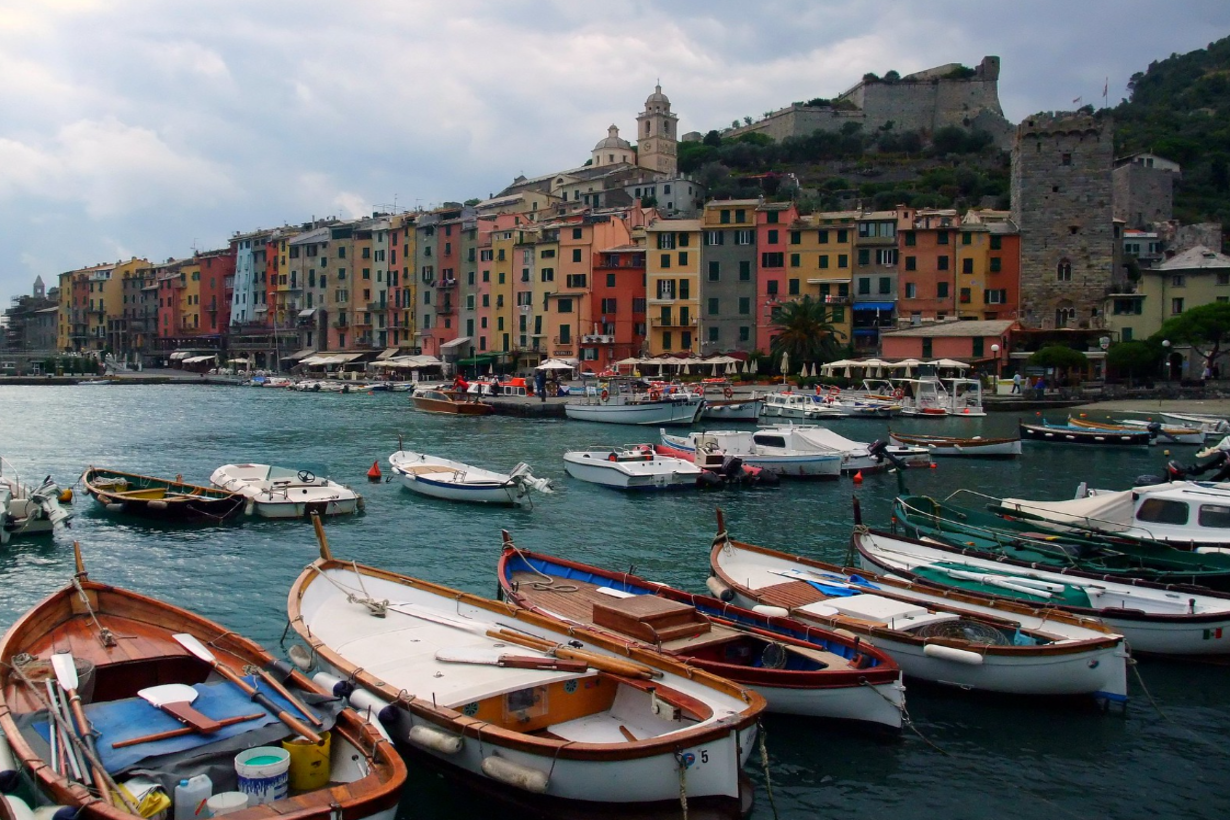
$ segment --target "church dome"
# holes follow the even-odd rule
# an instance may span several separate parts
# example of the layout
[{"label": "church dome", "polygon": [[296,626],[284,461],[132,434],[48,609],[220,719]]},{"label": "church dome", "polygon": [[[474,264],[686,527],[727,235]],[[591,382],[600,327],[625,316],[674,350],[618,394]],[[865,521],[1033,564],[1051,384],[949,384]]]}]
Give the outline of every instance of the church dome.
[{"label": "church dome", "polygon": [[596,144],[593,150],[595,151],[611,149],[631,149],[631,144],[618,136],[618,127],[612,124],[608,129],[608,136]]},{"label": "church dome", "polygon": [[663,94],[660,85],[656,85],[654,93],[649,96],[646,101],[646,108],[656,103],[662,105],[669,106],[670,102],[667,96]]}]

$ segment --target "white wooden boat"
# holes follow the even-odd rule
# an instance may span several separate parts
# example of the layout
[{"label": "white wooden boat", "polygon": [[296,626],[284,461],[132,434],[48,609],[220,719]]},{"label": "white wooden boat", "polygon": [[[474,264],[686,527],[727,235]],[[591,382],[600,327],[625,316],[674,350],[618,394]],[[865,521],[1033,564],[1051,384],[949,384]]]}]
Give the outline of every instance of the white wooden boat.
[{"label": "white wooden boat", "polygon": [[585,450],[564,453],[565,470],[573,478],[622,490],[661,490],[697,487],[702,470],[693,462],[656,453],[650,444],[636,445],[619,445],[608,447],[591,447]]},{"label": "white wooden boat", "polygon": [[680,392],[672,394],[663,394],[658,389],[645,392],[635,392],[629,387],[621,387],[613,384],[603,389],[589,388],[595,392],[577,398],[565,404],[565,414],[569,419],[603,423],[645,425],[691,425],[698,418],[705,404],[704,398],[693,393]]},{"label": "white wooden boat", "polygon": [[[1206,432],[1198,426],[1189,426],[1164,425],[1149,420],[1127,419],[1117,419],[1112,422],[1107,422],[1108,426],[1117,426],[1135,429],[1143,428],[1155,433],[1154,441],[1166,444],[1179,444],[1198,445],[1203,444],[1206,439]],[[1077,424],[1077,420],[1070,417],[1070,423]],[[1087,423],[1089,420],[1081,420]]]},{"label": "white wooden boat", "polygon": [[1021,454],[1021,438],[985,438],[977,436],[967,438],[935,435],[899,433],[889,430],[889,440],[892,445],[927,448],[933,457],[946,456],[1001,458],[1015,458]]},{"label": "white wooden boat", "polygon": [[706,399],[700,418],[729,421],[745,421],[754,422],[759,418],[763,402],[762,398],[753,393],[749,398],[736,398]]},{"label": "white wooden boat", "polygon": [[389,456],[389,463],[407,489],[426,496],[455,501],[523,506],[531,503],[530,491],[550,492],[548,480],[534,478],[525,463],[520,463],[508,473],[500,473],[459,462],[418,452],[400,450]]},{"label": "white wooden boat", "polygon": [[908,582],[855,571],[731,540],[720,522],[710,557],[715,586],[733,591],[734,602],[746,607],[769,607],[804,622],[848,630],[890,653],[908,676],[961,688],[1016,695],[1089,696],[1108,701],[1125,702],[1127,649],[1122,637],[1098,622],[1058,612],[1040,613],[1022,604],[950,592],[944,596],[921,593]]},{"label": "white wooden boat", "polygon": [[929,450],[923,447],[901,446],[877,442],[868,443],[854,441],[824,427],[816,425],[778,425],[771,427],[762,427],[758,432],[762,434],[764,443],[769,445],[778,437],[799,449],[809,447],[817,451],[826,451],[842,455],[842,473],[872,472],[889,469],[894,464],[885,454],[910,467],[926,467],[932,462]]},{"label": "white wooden boat", "polygon": [[1177,426],[1197,427],[1202,430],[1207,438],[1220,438],[1230,433],[1230,421],[1223,417],[1200,414],[1165,412],[1157,414],[1164,420]]},{"label": "white wooden boat", "polygon": [[[1043,611],[1060,609],[1078,616],[1098,619],[1126,639],[1133,652],[1199,658],[1230,655],[1230,594],[1194,587],[1105,578],[1093,574],[1005,564],[983,553],[876,531],[857,529],[852,540],[862,565],[870,571],[928,585],[955,588],[963,593],[1013,599]],[[945,600],[945,594],[939,591],[932,596],[937,601]]]},{"label": "white wooden boat", "polygon": [[1005,498],[990,508],[996,513],[1035,522],[1042,526],[1104,534],[1120,538],[1133,538],[1164,542],[1182,549],[1213,549],[1230,550],[1230,485],[1190,481],[1176,481],[1118,491],[1088,490],[1082,484],[1075,498],[1055,501]]},{"label": "white wooden boat", "polygon": [[845,418],[851,415],[848,409],[834,403],[819,401],[813,394],[805,392],[784,391],[765,394],[762,398],[760,413],[761,418],[779,418],[814,421],[820,419],[830,419]]},{"label": "white wooden boat", "polygon": [[623,572],[616,572],[523,550],[513,545],[505,531],[505,548],[500,560],[498,576],[504,598],[560,622],[595,628],[621,641],[633,641],[651,651],[661,652],[756,691],[764,697],[771,712],[856,722],[900,730],[904,705],[904,688],[900,682],[900,670],[886,653],[848,637],[783,618],[775,630],[769,618],[708,596],[691,594]]},{"label": "white wooden boat", "polygon": [[60,490],[48,475],[38,487],[25,484],[11,463],[0,456],[0,544],[7,543],[13,535],[38,535],[52,533],[57,524],[67,522],[71,517],[71,513],[59,504]]},{"label": "white wooden boat", "polygon": [[363,509],[363,497],[348,487],[327,478],[317,477],[311,470],[289,468],[260,464],[230,464],[218,467],[210,477],[210,482],[220,488],[243,495],[249,500],[245,509],[247,514],[268,518],[299,518],[314,513],[321,515],[351,514]]},{"label": "white wooden boat", "polygon": [[835,479],[841,477],[842,455],[827,448],[819,448],[810,442],[775,432],[757,431],[711,430],[690,433],[680,436],[668,435],[665,430],[659,430],[662,444],[696,455],[698,451],[705,453],[721,453],[739,458],[745,465],[756,467],[784,477]]},{"label": "white wooden boat", "polygon": [[705,807],[740,809],[746,794],[741,769],[753,749],[763,698],[726,680],[587,630],[566,628],[536,613],[406,576],[331,558],[322,538],[322,556],[300,575],[289,594],[288,615],[293,628],[311,647],[323,670],[353,683],[366,694],[387,704],[389,732],[443,765],[551,809],[581,811],[677,806],[685,798],[690,812]]}]

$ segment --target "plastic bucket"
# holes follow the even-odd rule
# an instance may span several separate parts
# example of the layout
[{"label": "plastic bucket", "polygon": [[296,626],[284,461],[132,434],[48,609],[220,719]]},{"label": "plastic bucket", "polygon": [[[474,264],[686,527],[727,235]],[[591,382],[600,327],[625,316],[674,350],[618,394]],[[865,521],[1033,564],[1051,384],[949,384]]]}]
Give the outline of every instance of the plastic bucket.
[{"label": "plastic bucket", "polygon": [[218,793],[208,798],[206,805],[210,813],[214,817],[244,810],[249,807],[249,795],[241,791],[231,791]]},{"label": "plastic bucket", "polygon": [[288,771],[290,764],[290,754],[280,747],[257,747],[240,753],[235,757],[235,766],[238,782],[238,789],[249,796],[251,805],[267,803],[287,797],[288,793]]},{"label": "plastic bucket", "polygon": [[331,735],[327,731],[321,733],[321,743],[315,743],[299,738],[283,741],[282,746],[290,756],[289,773],[289,788],[295,791],[313,791],[327,786],[331,773]]}]

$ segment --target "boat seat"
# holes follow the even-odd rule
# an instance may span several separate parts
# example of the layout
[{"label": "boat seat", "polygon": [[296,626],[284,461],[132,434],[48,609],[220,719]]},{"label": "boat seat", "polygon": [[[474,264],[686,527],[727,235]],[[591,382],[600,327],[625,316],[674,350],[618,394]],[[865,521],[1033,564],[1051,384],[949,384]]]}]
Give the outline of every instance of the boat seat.
[{"label": "boat seat", "polygon": [[420,465],[401,466],[397,467],[404,472],[416,475],[445,473],[460,474],[463,472],[455,468],[439,465],[422,464]]},{"label": "boat seat", "polygon": [[607,628],[640,640],[656,643],[669,641],[710,632],[711,622],[689,605],[650,595],[639,595],[629,598],[598,601],[593,601],[593,621],[596,626]]}]

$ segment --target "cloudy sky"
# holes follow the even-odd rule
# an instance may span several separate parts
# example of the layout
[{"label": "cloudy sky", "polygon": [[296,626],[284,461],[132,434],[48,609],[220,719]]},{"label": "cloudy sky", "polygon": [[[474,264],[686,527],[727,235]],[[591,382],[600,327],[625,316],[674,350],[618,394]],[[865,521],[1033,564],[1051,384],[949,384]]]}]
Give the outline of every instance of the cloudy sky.
[{"label": "cloudy sky", "polygon": [[63,270],[136,256],[158,260],[224,246],[231,233],[329,215],[352,217],[391,207],[416,208],[491,194],[522,173],[531,176],[581,164],[612,122],[633,135],[636,115],[659,78],[684,131],[704,131],[802,99],[835,96],[869,71],[906,73],[953,61],[974,65],[987,53],[1002,57],[1000,92],[1005,115],[1014,122],[1034,111],[1071,108],[1074,97],[1098,104],[1107,78],[1111,105],[1125,95],[1127,78],[1156,59],[1196,49],[1230,34],[1230,4],[1223,0],[1180,0],[1166,9],[1140,0],[1027,0],[1015,4],[893,0],[626,0],[614,4],[559,0],[294,0],[0,0],[0,304],[1,309],[41,274],[50,287]]}]

